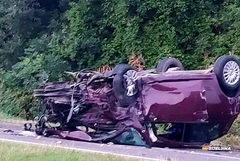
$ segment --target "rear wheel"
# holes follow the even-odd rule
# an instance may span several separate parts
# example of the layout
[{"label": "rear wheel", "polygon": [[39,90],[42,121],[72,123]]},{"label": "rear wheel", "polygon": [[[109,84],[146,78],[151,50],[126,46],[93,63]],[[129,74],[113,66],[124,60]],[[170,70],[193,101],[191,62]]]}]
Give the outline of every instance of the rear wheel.
[{"label": "rear wheel", "polygon": [[238,91],[240,84],[240,62],[235,56],[227,55],[223,55],[216,60],[214,64],[214,73],[215,73],[218,80],[220,86],[226,95],[233,97],[236,93],[236,91]]}]

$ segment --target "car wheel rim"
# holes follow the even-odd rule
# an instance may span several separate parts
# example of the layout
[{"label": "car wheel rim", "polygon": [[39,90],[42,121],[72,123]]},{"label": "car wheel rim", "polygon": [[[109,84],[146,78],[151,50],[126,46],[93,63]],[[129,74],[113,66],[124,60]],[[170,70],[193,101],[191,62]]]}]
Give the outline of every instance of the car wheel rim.
[{"label": "car wheel rim", "polygon": [[240,75],[240,69],[238,64],[234,61],[230,61],[226,63],[223,69],[223,75],[225,82],[229,85],[234,85],[239,81]]},{"label": "car wheel rim", "polygon": [[127,89],[126,94],[127,92],[127,96],[132,96],[136,94],[137,92],[136,82],[137,78],[137,72],[134,70],[129,70],[122,76],[124,77],[126,81]]}]

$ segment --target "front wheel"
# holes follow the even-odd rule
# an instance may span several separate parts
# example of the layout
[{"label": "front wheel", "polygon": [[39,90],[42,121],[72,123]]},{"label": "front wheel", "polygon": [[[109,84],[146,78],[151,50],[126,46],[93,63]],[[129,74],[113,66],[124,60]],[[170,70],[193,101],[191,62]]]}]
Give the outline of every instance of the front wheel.
[{"label": "front wheel", "polygon": [[171,68],[177,68],[179,70],[184,70],[184,68],[182,64],[178,59],[174,58],[165,58],[163,59],[158,61],[156,68],[156,72],[159,73],[165,72],[169,70]]},{"label": "front wheel", "polygon": [[138,91],[137,72],[132,67],[127,64],[125,65],[121,64],[121,66],[117,66],[115,69],[116,75],[114,76],[113,83],[113,91],[117,99],[120,106],[123,107],[127,107],[136,101],[136,95]]}]

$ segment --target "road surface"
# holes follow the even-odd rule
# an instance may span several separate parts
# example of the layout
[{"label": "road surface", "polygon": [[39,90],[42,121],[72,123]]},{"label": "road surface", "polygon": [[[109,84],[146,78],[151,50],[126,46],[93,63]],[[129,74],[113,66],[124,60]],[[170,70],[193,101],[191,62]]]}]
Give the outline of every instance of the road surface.
[{"label": "road surface", "polygon": [[[22,127],[19,125],[8,124],[4,123],[0,123],[0,141],[6,141],[18,143],[30,144],[44,146],[51,146],[63,148],[71,150],[76,150],[86,152],[106,154],[116,155],[121,156],[134,158],[144,160],[156,160],[163,161],[161,160],[172,161],[231,161],[240,161],[240,151],[222,151],[218,152],[214,151],[204,151],[200,149],[179,149],[157,148],[153,148],[149,149],[144,147],[131,146],[121,145],[105,144],[76,141],[65,140],[57,138],[50,138],[35,136],[35,132],[29,132],[23,131]],[[7,131],[7,129],[13,131]]]}]

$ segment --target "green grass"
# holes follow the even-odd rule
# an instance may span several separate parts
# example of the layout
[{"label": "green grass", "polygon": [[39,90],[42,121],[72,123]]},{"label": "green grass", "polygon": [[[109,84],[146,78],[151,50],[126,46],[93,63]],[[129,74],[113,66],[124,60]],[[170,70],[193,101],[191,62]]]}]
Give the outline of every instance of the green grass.
[{"label": "green grass", "polygon": [[90,153],[86,153],[70,150],[63,149],[59,148],[47,147],[32,145],[19,144],[0,141],[0,151],[1,161],[136,161],[140,159],[126,158],[116,156],[106,155],[105,155]]},{"label": "green grass", "polygon": [[0,120],[9,119],[13,119],[16,118],[9,115],[2,112],[0,112]]},{"label": "green grass", "polygon": [[3,122],[17,124],[21,124],[33,122],[34,121],[28,121],[23,119],[19,117],[16,117],[3,113],[4,112],[0,112],[0,122]]}]

